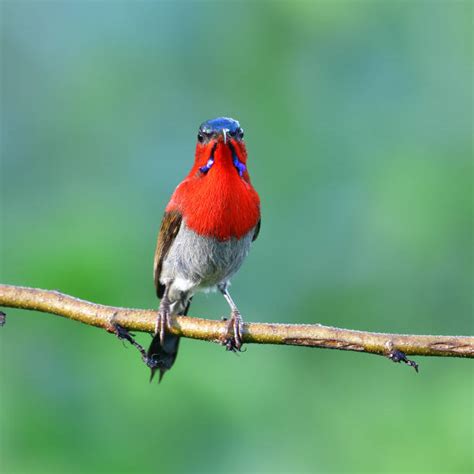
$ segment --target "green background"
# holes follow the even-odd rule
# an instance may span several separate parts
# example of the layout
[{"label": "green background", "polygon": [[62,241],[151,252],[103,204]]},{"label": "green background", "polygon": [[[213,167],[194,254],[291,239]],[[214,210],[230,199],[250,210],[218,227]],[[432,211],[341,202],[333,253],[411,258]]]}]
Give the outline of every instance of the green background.
[{"label": "green background", "polygon": [[[1,1],[2,218],[2,282],[60,290],[85,299],[116,306],[157,307],[151,274],[156,234],[169,195],[191,167],[198,124],[206,119],[225,114],[239,119],[246,132],[250,173],[262,200],[262,233],[233,283],[232,294],[248,321],[319,323],[365,330],[429,334],[473,334],[472,5],[462,1],[361,2],[55,2]],[[213,344],[183,339],[177,364],[160,385],[148,383],[148,371],[135,352],[101,330],[40,313],[9,310],[7,325],[1,329],[1,384],[0,415],[1,471],[7,473],[259,473],[469,473],[473,471],[473,363],[469,360],[418,357],[421,373],[379,357],[337,351],[252,345],[238,357]],[[195,297],[190,315],[219,318],[229,311],[224,300],[216,294]]]}]

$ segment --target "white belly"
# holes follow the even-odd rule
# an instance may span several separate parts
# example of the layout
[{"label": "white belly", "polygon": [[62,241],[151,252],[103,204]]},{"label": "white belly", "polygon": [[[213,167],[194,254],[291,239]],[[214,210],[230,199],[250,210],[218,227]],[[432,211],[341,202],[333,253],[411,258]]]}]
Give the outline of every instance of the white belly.
[{"label": "white belly", "polygon": [[226,283],[233,274],[237,272],[248,253],[254,233],[254,228],[240,239],[233,238],[226,241],[217,241],[216,239],[200,236],[189,228],[183,223],[163,263],[160,282],[166,285],[171,285],[169,295],[171,301],[183,299],[185,293],[188,298],[197,290],[211,289],[217,285]]}]

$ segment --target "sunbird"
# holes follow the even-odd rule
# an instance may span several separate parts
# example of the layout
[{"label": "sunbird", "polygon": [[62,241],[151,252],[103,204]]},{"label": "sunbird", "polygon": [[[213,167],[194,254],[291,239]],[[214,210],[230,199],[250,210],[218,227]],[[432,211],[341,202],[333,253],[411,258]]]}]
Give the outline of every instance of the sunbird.
[{"label": "sunbird", "polygon": [[247,154],[243,130],[236,119],[220,117],[203,122],[198,130],[194,164],[186,178],[177,186],[165,210],[158,236],[154,260],[154,281],[157,295],[160,301],[154,336],[147,353],[147,363],[151,370],[151,381],[158,369],[160,382],[164,373],[172,367],[176,359],[180,338],[168,332],[171,315],[187,315],[194,294],[198,291],[207,291],[216,289],[223,295],[230,307],[231,313],[227,321],[227,332],[221,343],[230,351],[241,351],[243,318],[229,293],[229,283],[232,276],[238,271],[247,255],[251,244],[259,234],[261,220],[259,196],[251,183],[247,165]]}]

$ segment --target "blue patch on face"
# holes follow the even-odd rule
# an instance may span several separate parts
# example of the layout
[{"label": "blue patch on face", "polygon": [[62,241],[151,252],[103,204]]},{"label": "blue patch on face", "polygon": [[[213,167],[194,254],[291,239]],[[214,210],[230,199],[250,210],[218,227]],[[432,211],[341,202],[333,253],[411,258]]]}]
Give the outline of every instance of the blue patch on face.
[{"label": "blue patch on face", "polygon": [[[246,165],[240,161],[235,151],[234,146],[230,145],[232,152],[233,164],[241,177],[246,170]],[[201,173],[205,174],[211,169],[214,164],[215,159],[214,158],[214,154],[216,147],[215,145],[211,151],[211,155],[207,162],[205,166],[200,167],[199,169]]]},{"label": "blue patch on face", "polygon": [[200,171],[205,174],[210,170],[214,163],[214,159],[213,154],[209,159],[206,165],[202,167],[200,167]]},{"label": "blue patch on face", "polygon": [[239,174],[239,176],[242,176],[246,169],[246,165],[242,162],[239,159],[233,148],[232,149],[233,163]]},{"label": "blue patch on face", "polygon": [[207,134],[216,133],[220,132],[225,129],[234,134],[240,127],[239,122],[231,118],[223,117],[216,118],[206,121],[201,124],[200,129],[203,132]]}]

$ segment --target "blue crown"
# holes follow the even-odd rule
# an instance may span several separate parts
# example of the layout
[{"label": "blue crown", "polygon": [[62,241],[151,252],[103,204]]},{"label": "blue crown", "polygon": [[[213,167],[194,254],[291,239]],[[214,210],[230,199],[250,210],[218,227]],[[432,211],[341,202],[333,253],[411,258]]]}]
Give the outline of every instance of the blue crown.
[{"label": "blue crown", "polygon": [[234,134],[240,127],[239,122],[231,118],[223,117],[219,117],[214,119],[203,122],[200,126],[200,131],[201,131],[207,134],[217,133],[225,129]]}]

